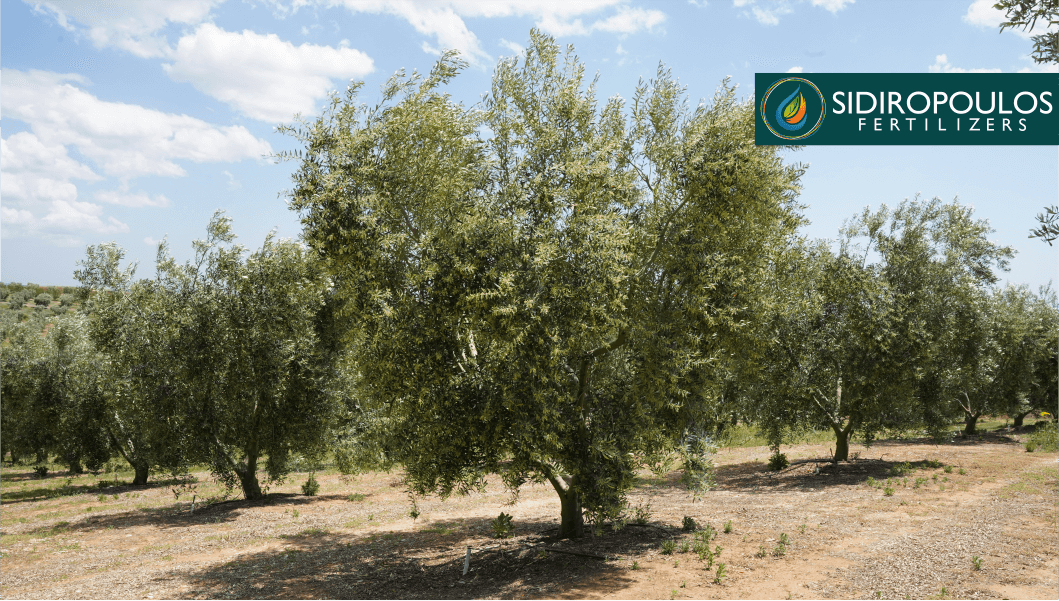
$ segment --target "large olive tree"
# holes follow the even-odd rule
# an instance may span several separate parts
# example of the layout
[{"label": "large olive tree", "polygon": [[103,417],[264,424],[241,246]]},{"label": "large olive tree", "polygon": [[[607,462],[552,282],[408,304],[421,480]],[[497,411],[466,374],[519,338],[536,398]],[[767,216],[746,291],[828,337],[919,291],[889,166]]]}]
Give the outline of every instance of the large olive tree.
[{"label": "large olive tree", "polygon": [[345,303],[351,329],[347,334],[359,375],[358,398],[385,414],[389,456],[403,462],[415,491],[460,492],[481,483],[486,472],[500,472],[510,487],[535,477],[550,482],[561,500],[561,536],[582,536],[585,510],[601,516],[620,504],[637,464],[667,449],[722,384],[717,367],[744,349],[743,328],[757,300],[754,293],[799,223],[795,202],[801,168],[784,164],[775,148],[754,146],[753,106],[725,85],[711,103],[691,108],[667,70],[637,88],[630,107],[617,97],[600,105],[578,59],[536,31],[523,58],[501,60],[482,104],[466,109],[440,90],[463,65],[454,55],[446,55],[428,75],[394,76],[376,106],[361,105],[355,84],[317,120],[289,129],[304,145],[295,179],[290,205],[302,215],[305,238],[322,259]]}]

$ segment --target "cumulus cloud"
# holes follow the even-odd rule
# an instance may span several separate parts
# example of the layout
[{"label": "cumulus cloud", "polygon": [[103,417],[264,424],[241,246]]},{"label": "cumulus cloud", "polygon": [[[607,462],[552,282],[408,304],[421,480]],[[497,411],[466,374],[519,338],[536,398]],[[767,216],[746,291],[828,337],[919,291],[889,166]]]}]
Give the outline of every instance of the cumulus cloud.
[{"label": "cumulus cloud", "polygon": [[183,159],[198,162],[230,162],[271,153],[269,142],[256,138],[243,126],[216,126],[190,116],[167,113],[135,105],[101,100],[70,83],[85,83],[80,76],[32,70],[3,69],[0,108],[6,118],[14,118],[28,123],[39,140],[47,146],[73,146],[107,174],[125,179],[142,175],[182,176],[185,170],[175,161]]},{"label": "cumulus cloud", "polygon": [[792,67],[785,72],[789,73],[803,73],[803,67],[799,66],[794,66]]},{"label": "cumulus cloud", "polygon": [[129,227],[113,217],[107,217],[105,222],[102,218],[103,208],[99,205],[86,202],[56,200],[51,203],[50,210],[46,216],[40,220],[40,225],[47,228],[70,232],[90,232],[102,234],[124,233],[129,231]]},{"label": "cumulus cloud", "polygon": [[1002,70],[998,68],[973,68],[971,69],[956,67],[950,64],[946,54],[941,54],[936,56],[935,63],[928,67],[928,72],[935,73],[998,73]]},{"label": "cumulus cloud", "polygon": [[44,0],[31,2],[37,11],[53,16],[59,25],[69,31],[85,35],[97,48],[114,47],[127,51],[142,58],[162,57],[168,55],[171,50],[161,31],[171,23],[186,25],[195,25],[207,19],[212,8],[225,0]]},{"label": "cumulus cloud", "polygon": [[246,30],[239,33],[226,31],[209,22],[201,25],[192,33],[181,38],[172,54],[173,62],[162,66],[174,81],[189,83],[200,91],[232,106],[249,117],[274,123],[290,121],[295,113],[311,114],[317,111],[317,104],[334,87],[333,78],[360,78],[374,70],[372,59],[359,50],[306,44],[296,46],[272,34],[265,35]]}]

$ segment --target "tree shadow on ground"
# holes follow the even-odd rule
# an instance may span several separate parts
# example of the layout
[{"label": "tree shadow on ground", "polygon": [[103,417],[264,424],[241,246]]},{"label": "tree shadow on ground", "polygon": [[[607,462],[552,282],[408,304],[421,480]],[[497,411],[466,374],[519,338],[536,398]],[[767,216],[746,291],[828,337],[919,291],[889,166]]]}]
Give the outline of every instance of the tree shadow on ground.
[{"label": "tree shadow on ground", "polygon": [[[38,480],[43,485],[35,487],[17,490],[5,490],[0,493],[0,502],[7,504],[38,501],[84,494],[100,494],[113,495],[131,492],[140,492],[184,484],[186,480],[178,478],[170,478],[158,480],[150,480],[147,484],[137,485],[117,480],[100,482],[91,484],[74,484],[55,487],[54,480],[50,477],[46,480]],[[52,485],[44,484],[51,479]]]},{"label": "tree shadow on ground", "polygon": [[[575,541],[554,539],[557,528],[548,528],[554,522],[527,522],[519,525],[520,534],[504,541],[488,538],[481,533],[490,520],[484,519],[433,522],[430,528],[413,531],[376,531],[370,535],[334,534],[323,530],[307,531],[302,535],[285,537],[285,548],[244,554],[232,562],[203,569],[168,574],[166,578],[184,579],[190,587],[181,596],[216,598],[387,598],[412,599],[559,597],[585,598],[630,585],[628,555],[638,555],[657,547],[676,531],[657,526],[628,526],[600,537],[590,536]],[[463,574],[467,547],[472,549],[469,573]]]},{"label": "tree shadow on ground", "polygon": [[870,478],[876,481],[907,478],[911,480],[933,473],[937,470],[954,467],[944,462],[935,460],[905,461],[860,458],[849,461],[834,463],[823,457],[819,460],[796,464],[779,471],[771,471],[765,463],[749,462],[719,466],[716,471],[717,489],[744,493],[766,493],[787,490],[815,490],[837,486],[858,485],[868,483]]},{"label": "tree shadow on ground", "polygon": [[[238,499],[216,501],[198,500],[192,513],[190,499],[154,507],[137,508],[119,512],[96,515],[88,515],[75,522],[61,522],[60,527],[65,531],[94,531],[100,529],[111,529],[118,530],[148,525],[164,529],[169,528],[183,528],[209,523],[222,523],[233,522],[239,517],[238,511],[246,508],[268,506],[291,506],[295,507],[311,504],[315,500],[331,501],[345,499],[345,495],[336,494],[311,497],[289,493],[273,493],[260,500],[250,501]],[[38,527],[30,533],[45,533],[55,529],[55,525]],[[135,487],[136,491],[143,487]]]}]

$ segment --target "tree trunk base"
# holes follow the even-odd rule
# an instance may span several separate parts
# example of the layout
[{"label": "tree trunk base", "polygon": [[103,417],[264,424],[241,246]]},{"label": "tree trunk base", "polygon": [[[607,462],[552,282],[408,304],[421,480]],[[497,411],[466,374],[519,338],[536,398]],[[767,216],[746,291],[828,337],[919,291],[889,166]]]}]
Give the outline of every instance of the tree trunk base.
[{"label": "tree trunk base", "polygon": [[134,466],[134,470],[135,474],[134,476],[133,485],[138,486],[143,486],[147,484],[149,473],[149,467],[145,466]]}]

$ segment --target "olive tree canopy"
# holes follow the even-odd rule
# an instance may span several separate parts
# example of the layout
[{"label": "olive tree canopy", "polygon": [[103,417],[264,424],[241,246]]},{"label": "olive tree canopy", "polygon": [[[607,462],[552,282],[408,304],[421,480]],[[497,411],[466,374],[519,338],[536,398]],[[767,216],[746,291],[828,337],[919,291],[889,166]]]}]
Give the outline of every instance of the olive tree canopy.
[{"label": "olive tree canopy", "polygon": [[351,328],[347,336],[358,368],[358,399],[385,409],[390,453],[405,465],[414,491],[447,494],[481,485],[485,473],[498,472],[512,488],[531,478],[550,481],[561,499],[561,536],[581,536],[584,510],[599,517],[621,504],[635,467],[666,451],[720,386],[719,367],[747,347],[743,334],[761,282],[776,265],[800,221],[795,203],[801,166],[784,165],[776,148],[754,146],[753,103],[737,101],[734,89],[724,84],[711,103],[689,108],[682,90],[665,69],[636,89],[630,108],[618,96],[601,105],[571,49],[564,54],[550,38],[535,32],[524,57],[500,61],[480,106],[464,108],[441,91],[464,64],[453,54],[446,54],[428,75],[394,76],[376,106],[360,105],[356,83],[317,119],[286,130],[304,144],[304,151],[280,156],[300,160],[290,205],[302,215],[305,240],[319,253],[341,296]]}]

